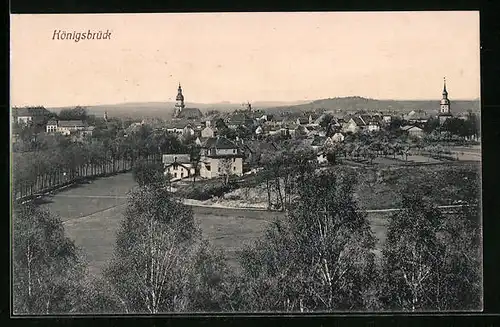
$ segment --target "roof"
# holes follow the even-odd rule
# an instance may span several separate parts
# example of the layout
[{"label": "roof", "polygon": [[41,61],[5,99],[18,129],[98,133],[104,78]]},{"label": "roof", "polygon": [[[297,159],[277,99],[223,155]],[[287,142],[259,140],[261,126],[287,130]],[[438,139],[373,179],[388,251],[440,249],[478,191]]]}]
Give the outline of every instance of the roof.
[{"label": "roof", "polygon": [[356,125],[360,126],[364,126],[365,124],[359,117],[353,116],[351,119],[354,121]]},{"label": "roof", "polygon": [[182,129],[186,127],[186,126],[191,123],[185,120],[174,120],[169,122],[165,125],[167,125],[167,129],[174,129],[172,128]]},{"label": "roof", "polygon": [[162,161],[166,166],[175,162],[180,163],[189,163],[190,161],[190,155],[188,154],[164,154],[162,157]]},{"label": "roof", "polygon": [[184,118],[188,118],[186,119],[193,118],[201,118],[203,115],[200,110],[201,109],[195,108],[185,108],[180,112],[179,117]]},{"label": "roof", "polygon": [[12,108],[12,115],[17,117],[22,116],[42,116],[49,115],[51,111],[49,111],[43,107],[27,107],[23,108]]},{"label": "roof", "polygon": [[237,149],[238,147],[236,144],[225,137],[212,137],[214,138],[209,138],[204,142],[203,147],[206,148],[227,149]]},{"label": "roof", "polygon": [[422,119],[426,119],[430,116],[426,112],[422,110],[419,110],[415,111],[413,110],[405,116],[407,117],[405,118],[410,119],[417,120]]},{"label": "roof", "polygon": [[409,131],[411,129],[415,128],[421,130],[422,130],[422,129],[416,126],[410,125],[405,125],[407,126],[403,126],[400,128],[404,131]]},{"label": "roof", "polygon": [[360,115],[359,118],[363,121],[365,125],[369,123],[370,120],[371,122],[372,117],[369,115]]},{"label": "roof", "polygon": [[61,127],[85,127],[86,125],[86,123],[81,120],[59,120],[58,122],[58,126]]},{"label": "roof", "polygon": [[327,138],[325,137],[316,137],[311,144],[311,146],[322,146],[325,142]]},{"label": "roof", "polygon": [[297,119],[300,123],[301,124],[308,124],[309,122],[309,118],[307,117],[301,117]]},{"label": "roof", "polygon": [[47,122],[47,125],[57,125],[57,120],[51,119]]}]

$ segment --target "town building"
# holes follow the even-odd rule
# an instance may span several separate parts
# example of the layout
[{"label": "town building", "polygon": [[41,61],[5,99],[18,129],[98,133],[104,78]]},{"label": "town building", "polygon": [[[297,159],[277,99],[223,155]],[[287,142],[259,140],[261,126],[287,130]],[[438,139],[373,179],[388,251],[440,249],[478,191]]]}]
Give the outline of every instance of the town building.
[{"label": "town building", "polygon": [[221,137],[208,138],[201,146],[200,175],[203,178],[208,178],[208,179],[226,175],[232,175],[243,176],[243,159],[244,155],[240,149],[236,144],[225,137]]},{"label": "town building", "polygon": [[366,125],[362,119],[357,116],[354,116],[350,118],[344,126],[344,131],[347,132],[356,133],[360,131],[366,127]]},{"label": "town building", "polygon": [[440,110],[438,116],[439,120],[441,124],[448,119],[452,117],[450,105],[450,101],[448,97],[448,93],[446,87],[446,78],[444,78],[444,83],[442,95],[442,98],[440,102]]},{"label": "town building", "polygon": [[28,107],[24,108],[12,108],[12,118],[13,122],[20,124],[32,124],[37,126],[41,126],[46,124],[52,114],[52,113],[43,107]]},{"label": "town building", "polygon": [[199,109],[197,108],[185,108],[184,99],[184,97],[181,85],[179,83],[177,96],[176,97],[176,102],[174,110],[174,114],[173,117],[177,119],[188,119],[192,120],[197,119],[201,119],[203,115]]},{"label": "town building", "polygon": [[331,137],[332,141],[337,142],[343,142],[345,138],[345,136],[341,133],[338,132],[336,133]]},{"label": "town building", "polygon": [[201,137],[204,138],[210,138],[215,137],[215,133],[214,129],[213,129],[209,126],[208,126],[203,129],[202,129],[201,133]]},{"label": "town building", "polygon": [[402,126],[401,129],[402,130],[406,132],[411,136],[420,138],[423,137],[424,133],[423,129],[419,127],[410,125],[406,125],[408,126]]},{"label": "town building", "polygon": [[88,126],[88,124],[81,120],[49,120],[46,125],[46,133],[53,133],[57,132],[63,135],[68,135],[77,133],[86,134],[90,134],[91,136],[93,130],[93,126]]},{"label": "town building", "polygon": [[317,153],[317,158],[318,164],[323,165],[327,164],[328,162],[327,156],[325,152],[323,151],[321,151]]},{"label": "town building", "polygon": [[165,176],[170,176],[170,180],[174,181],[189,177],[194,176],[195,172],[195,168],[191,162],[189,154],[164,154],[162,158],[162,162],[165,170],[164,173]]}]

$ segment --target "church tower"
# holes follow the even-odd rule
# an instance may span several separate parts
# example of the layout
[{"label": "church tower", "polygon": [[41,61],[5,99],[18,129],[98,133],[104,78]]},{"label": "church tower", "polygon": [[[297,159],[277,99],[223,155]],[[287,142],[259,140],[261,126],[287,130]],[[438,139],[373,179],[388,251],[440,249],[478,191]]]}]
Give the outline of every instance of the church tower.
[{"label": "church tower", "polygon": [[442,98],[440,104],[440,113],[443,114],[450,114],[450,102],[448,98],[448,93],[446,87],[446,78],[444,78],[444,86],[442,94]]},{"label": "church tower", "polygon": [[442,94],[442,98],[440,102],[440,107],[439,114],[438,116],[441,123],[444,123],[445,120],[453,116],[452,115],[450,109],[450,101],[448,98],[448,93],[446,87],[446,78],[444,78],[444,85]]},{"label": "church tower", "polygon": [[182,89],[180,83],[179,83],[177,96],[176,97],[176,101],[174,113],[174,117],[178,117],[184,108],[185,107],[184,102],[184,97],[182,93]]}]

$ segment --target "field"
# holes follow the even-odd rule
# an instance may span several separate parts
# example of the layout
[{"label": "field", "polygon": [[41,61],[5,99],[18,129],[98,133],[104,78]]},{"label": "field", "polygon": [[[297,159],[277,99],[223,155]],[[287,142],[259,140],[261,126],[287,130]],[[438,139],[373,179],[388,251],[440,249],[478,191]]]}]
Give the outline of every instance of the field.
[{"label": "field", "polygon": [[[135,186],[131,174],[122,174],[106,178],[98,179],[89,184],[78,185],[46,198],[43,206],[60,216],[63,222],[68,236],[75,241],[76,245],[82,249],[89,265],[90,272],[98,275],[112,256],[117,232],[125,209],[127,192]],[[200,225],[204,238],[225,251],[229,263],[238,270],[238,265],[236,261],[237,252],[246,244],[250,244],[262,235],[268,223],[276,216],[281,214],[272,212],[200,207],[193,207],[195,218]],[[386,214],[382,213],[368,214],[373,230],[379,240],[384,241],[386,230]]]}]

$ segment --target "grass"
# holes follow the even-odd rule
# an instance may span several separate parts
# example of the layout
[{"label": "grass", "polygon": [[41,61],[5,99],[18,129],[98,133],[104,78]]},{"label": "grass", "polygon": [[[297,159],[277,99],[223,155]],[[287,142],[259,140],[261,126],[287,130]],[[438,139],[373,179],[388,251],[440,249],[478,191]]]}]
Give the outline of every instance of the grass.
[{"label": "grass", "polygon": [[[132,175],[128,173],[94,180],[90,183],[71,188],[50,197],[42,205],[60,216],[64,223],[67,234],[86,254],[91,272],[98,275],[107,262],[111,259],[118,229],[125,209],[127,192],[135,186]],[[442,165],[438,166],[404,167],[389,168],[381,172],[382,182],[367,182],[371,179],[376,181],[377,171],[368,173],[365,169],[358,170],[360,184],[356,191],[361,207],[367,209],[397,207],[400,200],[402,186],[408,183],[419,186],[429,184],[432,190],[431,196],[442,202],[449,201],[451,197],[458,197],[462,192],[457,178],[463,179],[464,174],[474,169],[478,169],[478,165],[449,167]],[[230,265],[238,269],[236,258],[239,250],[261,237],[270,221],[283,213],[200,207],[193,207],[194,215],[201,228],[203,236],[216,246],[224,250]],[[376,254],[380,255],[386,236],[389,213],[369,213],[368,217],[374,234],[378,240]]]}]

